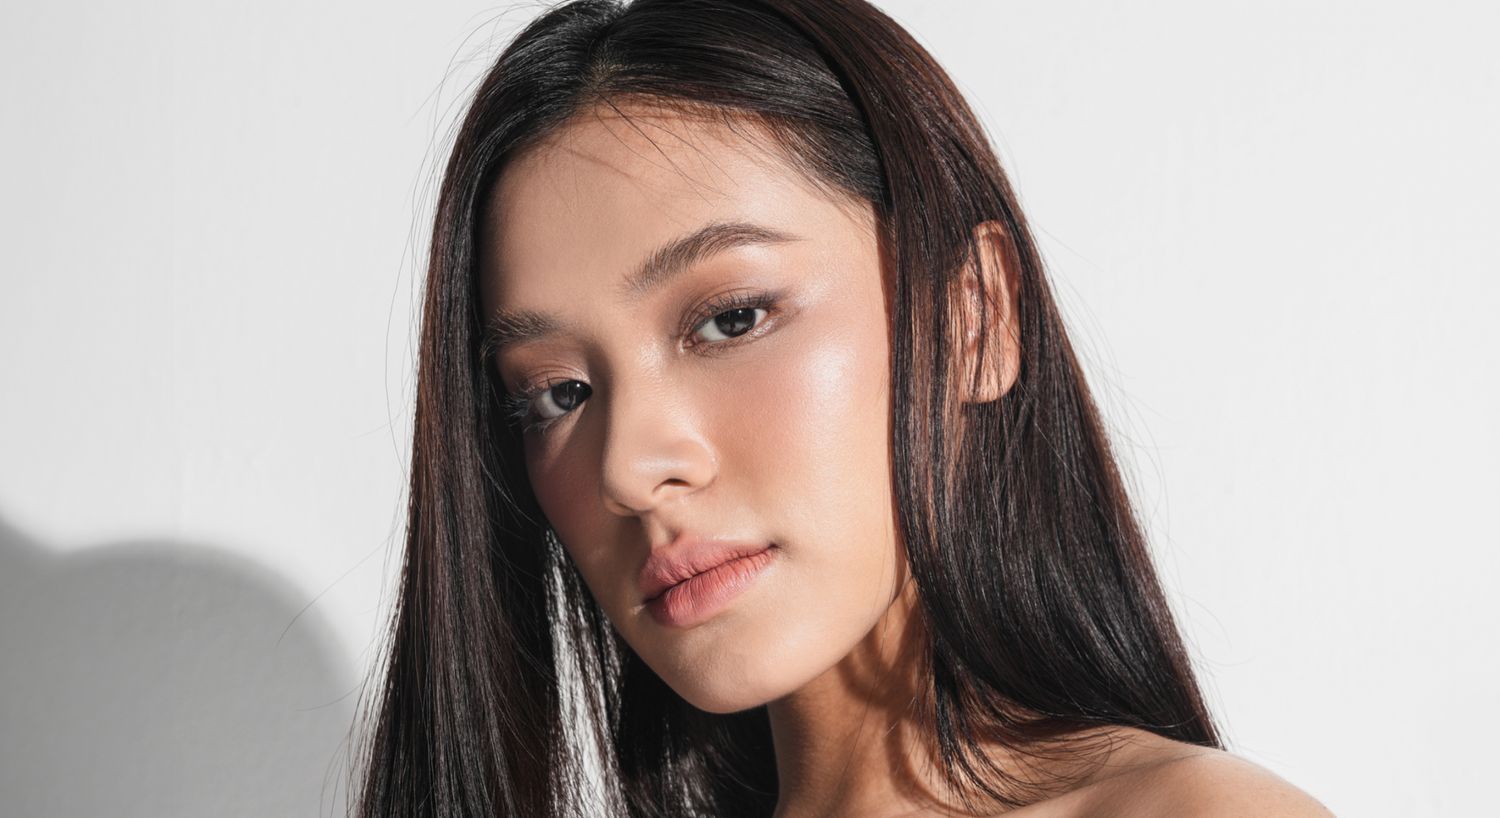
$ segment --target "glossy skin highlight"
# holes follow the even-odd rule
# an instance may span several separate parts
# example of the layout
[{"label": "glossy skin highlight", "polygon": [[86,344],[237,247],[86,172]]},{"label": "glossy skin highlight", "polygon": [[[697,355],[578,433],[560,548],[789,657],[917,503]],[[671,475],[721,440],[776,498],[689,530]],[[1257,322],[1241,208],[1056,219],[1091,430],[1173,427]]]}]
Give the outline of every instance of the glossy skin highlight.
[{"label": "glossy skin highlight", "polygon": [[[482,260],[484,308],[547,312],[572,329],[565,333],[501,350],[494,358],[508,391],[579,380],[589,391],[565,384],[531,403],[551,423],[524,436],[527,468],[537,500],[594,596],[627,643],[677,692],[701,710],[731,713],[788,695],[835,665],[868,635],[895,598],[905,575],[889,472],[889,337],[873,209],[868,203],[834,198],[813,186],[760,144],[709,120],[635,109],[629,122],[608,110],[586,113],[510,164],[495,185],[486,218]],[[650,616],[635,582],[649,553],[685,531],[706,537],[774,543],[776,559],[724,610],[694,628],[667,628]],[[623,278],[663,244],[707,224],[732,221],[767,226],[795,239],[730,247],[706,257],[636,301],[618,292]],[[750,312],[685,326],[709,300],[726,295],[774,296],[743,335],[726,335],[749,323]]]}]

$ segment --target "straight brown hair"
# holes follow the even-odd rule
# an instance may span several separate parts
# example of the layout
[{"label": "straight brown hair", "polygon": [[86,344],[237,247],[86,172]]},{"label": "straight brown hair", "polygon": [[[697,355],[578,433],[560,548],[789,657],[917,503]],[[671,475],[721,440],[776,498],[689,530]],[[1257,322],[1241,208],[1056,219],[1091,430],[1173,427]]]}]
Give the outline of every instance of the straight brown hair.
[{"label": "straight brown hair", "polygon": [[[900,25],[863,0],[576,0],[547,9],[507,45],[474,93],[447,162],[436,205],[424,291],[407,532],[389,644],[364,703],[369,729],[358,750],[351,812],[360,816],[770,815],[778,784],[766,708],[711,715],[686,704],[611,629],[540,512],[528,481],[518,432],[500,409],[504,388],[483,353],[477,251],[485,197],[508,160],[592,107],[638,98],[702,115],[765,126],[789,162],[828,189],[871,202],[878,219],[890,308],[892,475],[900,527],[927,631],[931,721],[948,780],[975,799],[1015,806],[1020,782],[978,750],[986,740],[1043,753],[1100,724],[1133,726],[1188,743],[1223,747],[1198,687],[1104,429],[1059,315],[1034,240],[984,130],[943,69]],[[1017,293],[1021,368],[1013,387],[997,402],[961,403],[949,341],[963,312],[950,302],[954,276],[974,251],[973,227],[991,219],[1003,226]]]}]

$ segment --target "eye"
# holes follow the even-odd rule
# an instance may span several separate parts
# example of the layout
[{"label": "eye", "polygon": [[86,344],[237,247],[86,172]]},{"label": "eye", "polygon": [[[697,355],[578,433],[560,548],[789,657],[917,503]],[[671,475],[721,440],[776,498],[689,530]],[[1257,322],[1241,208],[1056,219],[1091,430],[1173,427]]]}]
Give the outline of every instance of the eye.
[{"label": "eye", "polygon": [[701,351],[717,353],[739,345],[748,333],[764,325],[765,316],[769,314],[784,296],[779,292],[740,291],[727,293],[710,300],[692,313],[688,323],[682,329],[682,334],[696,340],[702,332],[703,341],[688,343],[694,347],[702,347]]},{"label": "eye", "polygon": [[[700,332],[707,330],[710,334],[705,340],[712,342],[724,341],[741,336],[753,329],[762,319],[757,319],[757,314],[764,315],[769,311],[762,307],[746,306],[720,312],[698,326]],[[715,333],[720,337],[712,337]]]},{"label": "eye", "polygon": [[[782,296],[778,293],[731,293],[710,301],[694,312],[683,334],[689,329],[695,342],[687,345],[706,353],[717,353],[751,340],[750,333],[765,325],[765,320]],[[516,394],[504,396],[507,419],[523,432],[542,431],[575,409],[592,395],[592,388],[579,380],[561,380],[539,387],[522,389]]]},{"label": "eye", "polygon": [[562,416],[573,409],[591,394],[591,388],[584,382],[573,380],[568,380],[540,392],[535,403],[538,415],[547,420]]},{"label": "eye", "polygon": [[[506,396],[504,402],[508,419],[524,432],[545,428],[557,419],[571,411],[590,396],[592,391],[588,384],[577,380],[566,380],[534,389],[523,389],[520,393]],[[533,421],[533,414],[541,420]]]}]

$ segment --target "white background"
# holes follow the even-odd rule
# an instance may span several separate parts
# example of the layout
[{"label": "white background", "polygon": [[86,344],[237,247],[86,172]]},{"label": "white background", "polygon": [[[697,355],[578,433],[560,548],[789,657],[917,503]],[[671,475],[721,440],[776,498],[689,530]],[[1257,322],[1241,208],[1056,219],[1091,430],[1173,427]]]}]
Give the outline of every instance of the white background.
[{"label": "white background", "polygon": [[[0,612],[0,813],[7,815],[319,815],[341,808],[345,731],[385,613],[403,518],[416,304],[433,184],[465,93],[499,48],[541,6],[443,2],[116,4],[7,4],[0,20]],[[1500,102],[1497,11],[1482,2],[888,2],[880,3],[936,53],[983,117],[1037,231],[1076,340],[1129,467],[1169,592],[1232,748],[1305,788],[1343,816],[1475,815],[1491,807],[1496,734],[1496,495],[1500,493],[1494,318],[1500,306]]]}]

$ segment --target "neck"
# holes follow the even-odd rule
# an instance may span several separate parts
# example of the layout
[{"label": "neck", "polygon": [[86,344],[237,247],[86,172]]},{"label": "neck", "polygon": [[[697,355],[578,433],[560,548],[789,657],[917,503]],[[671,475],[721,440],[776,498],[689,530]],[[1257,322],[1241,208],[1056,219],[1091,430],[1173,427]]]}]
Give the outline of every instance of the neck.
[{"label": "neck", "polygon": [[[907,581],[873,630],[842,661],[800,689],[767,705],[780,788],[774,818],[865,816],[871,818],[929,812],[951,816],[993,815],[1010,810],[990,803],[983,814],[965,811],[961,800],[941,774],[932,720],[927,655],[928,635],[918,606],[914,582]],[[1140,729],[1107,725],[1073,734],[1072,752],[1042,757],[986,740],[981,751],[992,764],[1007,771],[1018,789],[1012,795],[1023,806],[1072,792],[1157,759],[1165,740]]]},{"label": "neck", "polygon": [[874,629],[843,661],[793,693],[768,705],[779,783],[776,818],[853,815],[874,816],[933,806],[947,800],[935,764],[921,671],[925,666],[926,634],[916,610],[915,585],[909,581]]}]

